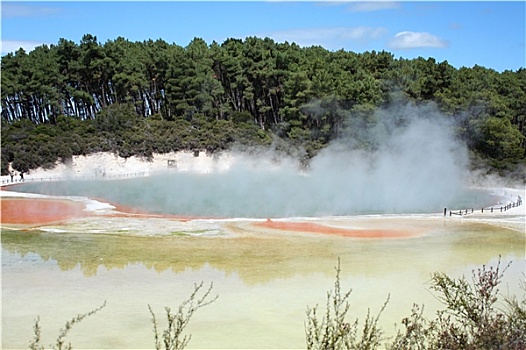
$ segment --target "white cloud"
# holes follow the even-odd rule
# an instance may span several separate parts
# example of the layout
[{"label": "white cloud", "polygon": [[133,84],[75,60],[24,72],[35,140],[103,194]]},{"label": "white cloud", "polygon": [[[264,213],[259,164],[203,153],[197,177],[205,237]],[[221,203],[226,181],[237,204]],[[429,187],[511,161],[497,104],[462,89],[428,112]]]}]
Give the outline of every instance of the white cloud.
[{"label": "white cloud", "polygon": [[50,44],[39,41],[26,41],[6,40],[2,40],[1,43],[1,54],[4,55],[8,53],[17,51],[18,49],[22,48],[28,53],[34,49],[35,47],[40,46],[44,44]]},{"label": "white cloud", "polygon": [[386,1],[368,1],[364,2],[359,2],[353,3],[349,5],[349,10],[353,12],[369,12],[383,10],[392,9],[396,9],[400,7],[400,5],[398,2]]},{"label": "white cloud", "polygon": [[61,11],[59,8],[36,5],[29,5],[17,3],[9,2],[2,2],[1,6],[2,18],[30,17],[51,15],[59,13]]},{"label": "white cloud", "polygon": [[449,47],[449,42],[429,33],[425,32],[416,32],[404,31],[396,34],[391,40],[388,45],[390,49],[397,50],[405,50],[417,48],[442,48]]},{"label": "white cloud", "polygon": [[337,49],[341,48],[350,41],[364,44],[370,41],[379,39],[387,33],[387,29],[380,27],[372,27],[360,26],[358,27],[348,27],[314,28],[296,29],[274,32],[262,35],[273,39],[278,42],[285,42],[283,41],[293,42],[301,46],[307,46],[320,45],[328,49]]},{"label": "white cloud", "polygon": [[354,40],[365,40],[378,39],[388,32],[386,29],[380,27],[374,28],[363,26],[358,27],[343,28],[343,37],[345,37]]}]

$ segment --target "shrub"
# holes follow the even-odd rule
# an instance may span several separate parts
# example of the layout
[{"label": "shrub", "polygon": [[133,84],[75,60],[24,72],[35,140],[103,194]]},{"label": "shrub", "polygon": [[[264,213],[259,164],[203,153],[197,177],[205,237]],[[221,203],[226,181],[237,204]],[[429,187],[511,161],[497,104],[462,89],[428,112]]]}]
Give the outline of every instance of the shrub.
[{"label": "shrub", "polygon": [[152,319],[156,350],[160,350],[164,348],[166,350],[180,350],[185,348],[191,339],[191,335],[182,335],[185,329],[193,315],[197,310],[205,306],[209,305],[217,300],[218,296],[209,299],[213,286],[212,282],[208,289],[202,293],[201,298],[198,295],[203,287],[203,281],[199,284],[194,285],[194,290],[188,299],[182,302],[176,313],[173,313],[169,307],[165,307],[167,323],[167,327],[162,334],[162,347],[160,336],[158,330],[158,322],[151,306],[148,306]]},{"label": "shrub", "polygon": [[[468,282],[465,277],[454,279],[442,273],[433,273],[432,278],[432,290],[438,293],[437,299],[447,307],[437,312],[437,318],[433,320],[426,320],[422,315],[421,308],[414,306],[410,317],[402,319],[402,323],[405,327],[405,332],[399,331],[389,349],[487,349],[526,349],[526,292],[520,300],[515,297],[504,297],[503,303],[499,303],[499,288],[503,275],[509,265],[501,270],[500,257],[497,266],[488,268],[484,266],[472,272],[472,283]],[[522,288],[526,291],[523,284]]]},{"label": "shrub", "polygon": [[[433,349],[456,350],[488,350],[501,349],[526,350],[526,285],[523,281],[521,286],[524,292],[521,299],[514,296],[506,296],[499,302],[499,286],[502,282],[502,278],[509,265],[501,268],[500,256],[497,265],[488,268],[484,265],[472,273],[472,282],[468,282],[465,277],[455,279],[438,272],[433,274],[431,280],[431,290],[437,293],[437,299],[444,304],[445,309],[437,311],[436,319],[428,319],[423,316],[424,307],[414,304],[410,315],[402,320],[403,330],[399,330],[391,342],[384,346],[389,350],[429,350]],[[360,336],[357,318],[351,325],[346,319],[350,307],[348,301],[352,290],[342,293],[340,282],[340,260],[337,260],[335,290],[328,292],[325,313],[320,319],[317,314],[318,306],[307,309],[306,336],[307,349],[325,350],[352,349],[379,349],[383,333],[378,324],[378,319],[389,301],[389,297],[376,317],[372,317],[368,311]]]},{"label": "shrub", "polygon": [[[60,350],[64,349],[71,350],[72,348],[72,343],[65,344],[67,335],[74,325],[80,322],[86,318],[96,313],[106,306],[106,301],[101,306],[89,312],[82,314],[80,314],[73,318],[65,324],[64,328],[61,329],[54,345],[50,345],[51,348],[55,350]],[[30,343],[29,349],[33,350],[42,350],[45,348],[41,344],[41,336],[40,319],[41,318],[37,317],[34,327],[34,339]]]},{"label": "shrub", "polygon": [[318,306],[307,309],[306,335],[307,349],[317,350],[364,349],[375,349],[379,347],[383,333],[378,326],[378,321],[381,314],[387,305],[389,298],[386,301],[376,317],[372,317],[369,310],[362,328],[361,336],[358,335],[359,325],[359,320],[357,319],[351,324],[347,322],[346,316],[350,308],[348,300],[352,290],[342,293],[340,282],[340,259],[336,268],[336,279],[333,291],[328,292],[325,313],[323,317],[319,320],[317,314]]}]

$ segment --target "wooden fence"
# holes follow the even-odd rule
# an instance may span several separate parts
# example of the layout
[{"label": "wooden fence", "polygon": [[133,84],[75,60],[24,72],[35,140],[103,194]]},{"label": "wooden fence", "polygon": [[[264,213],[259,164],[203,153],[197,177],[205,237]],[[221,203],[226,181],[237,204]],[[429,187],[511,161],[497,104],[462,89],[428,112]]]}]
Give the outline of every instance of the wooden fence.
[{"label": "wooden fence", "polygon": [[116,174],[110,175],[112,174],[98,175],[99,176],[94,175],[90,176],[86,175],[64,176],[60,177],[41,177],[25,176],[24,179],[17,178],[13,178],[13,181],[9,178],[3,179],[1,181],[2,186],[7,185],[11,185],[24,183],[31,182],[43,182],[77,180],[109,180],[129,178],[144,177],[149,175],[149,172],[138,172],[134,173]]},{"label": "wooden fence", "polygon": [[[513,202],[500,206],[483,207],[480,209],[482,213],[506,212],[506,211],[511,209],[522,205],[522,199],[519,195],[517,201]],[[462,216],[474,213],[475,211],[474,207],[469,209],[457,210],[449,210],[449,216],[457,215],[458,216]],[[447,216],[448,211],[447,208],[444,208],[444,216]]]}]

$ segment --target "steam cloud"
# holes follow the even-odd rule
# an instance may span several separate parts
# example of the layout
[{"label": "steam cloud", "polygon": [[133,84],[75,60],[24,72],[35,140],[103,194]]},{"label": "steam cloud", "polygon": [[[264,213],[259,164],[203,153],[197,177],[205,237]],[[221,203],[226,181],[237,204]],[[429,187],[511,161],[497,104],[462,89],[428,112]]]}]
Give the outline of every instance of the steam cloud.
[{"label": "steam cloud", "polygon": [[[117,185],[111,181],[97,182],[96,189],[92,182],[70,182],[62,184],[58,191],[55,183],[53,194],[97,196],[120,203],[137,206],[150,211],[188,215],[199,215],[223,217],[281,217],[304,216],[347,215],[362,213],[396,213],[439,212],[445,207],[451,208],[459,205],[459,200],[474,196],[465,187],[468,162],[468,154],[466,146],[454,138],[452,124],[431,105],[421,106],[407,104],[376,111],[371,120],[349,115],[347,136],[341,138],[323,150],[301,172],[298,160],[277,155],[267,150],[256,156],[236,155],[234,164],[226,171],[206,174],[184,173],[165,173],[145,178],[122,181]],[[482,205],[481,198],[475,198],[476,206]]]},{"label": "steam cloud", "polygon": [[[177,189],[174,195],[176,200],[167,200],[166,206],[178,206],[181,211],[189,208],[194,212],[232,216],[271,217],[341,215],[360,213],[393,213],[438,211],[455,203],[459,195],[465,195],[464,182],[468,163],[467,148],[452,137],[452,125],[431,105],[419,107],[408,104],[403,107],[377,111],[374,116],[376,120],[365,128],[362,121],[350,116],[351,136],[336,141],[314,158],[305,172],[298,172],[298,164],[292,159],[281,159],[280,164],[273,164],[274,155],[266,154],[238,161],[227,173],[207,175],[199,179],[178,176],[170,182]],[[363,150],[363,144],[369,145],[369,150]]]}]

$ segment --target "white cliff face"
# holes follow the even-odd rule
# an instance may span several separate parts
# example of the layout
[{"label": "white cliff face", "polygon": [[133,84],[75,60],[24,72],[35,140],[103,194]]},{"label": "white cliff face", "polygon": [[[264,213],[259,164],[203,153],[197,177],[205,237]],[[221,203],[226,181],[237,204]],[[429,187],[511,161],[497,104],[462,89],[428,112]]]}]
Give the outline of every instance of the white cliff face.
[{"label": "white cliff face", "polygon": [[[24,175],[26,181],[40,181],[53,179],[82,177],[83,178],[137,176],[145,176],[160,172],[173,171],[207,173],[226,170],[236,161],[237,157],[228,152],[212,156],[200,151],[197,156],[192,152],[181,151],[164,154],[154,154],[151,160],[134,156],[127,158],[123,158],[107,152],[96,153],[85,156],[74,156],[68,165],[58,162],[53,169],[37,168]],[[2,186],[11,183],[10,175],[2,177]],[[19,174],[15,171],[14,181],[19,182]]]}]

